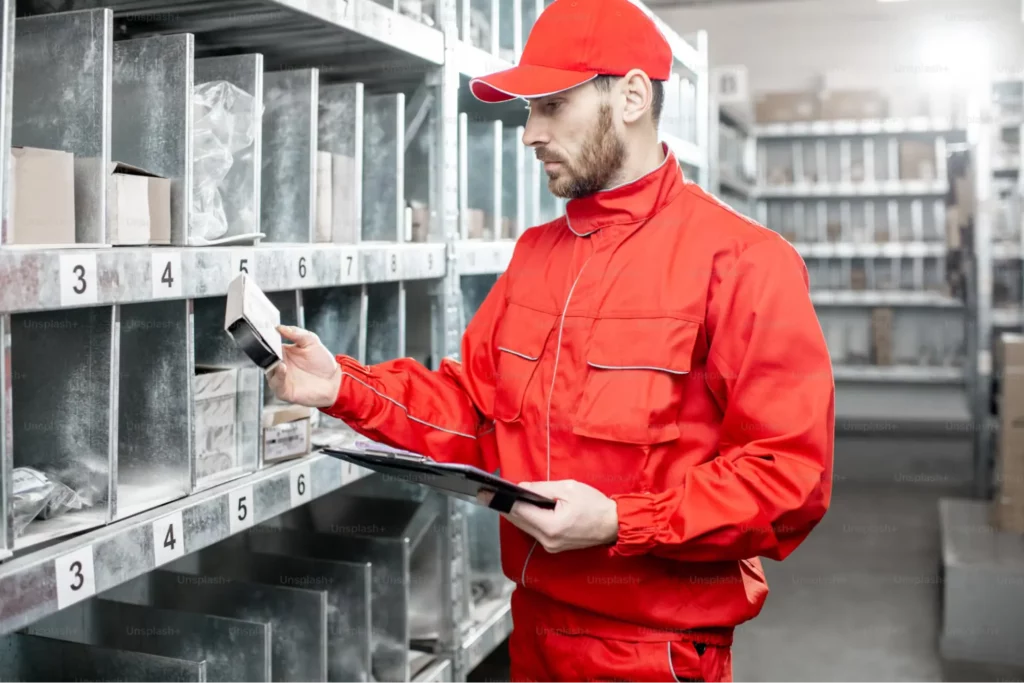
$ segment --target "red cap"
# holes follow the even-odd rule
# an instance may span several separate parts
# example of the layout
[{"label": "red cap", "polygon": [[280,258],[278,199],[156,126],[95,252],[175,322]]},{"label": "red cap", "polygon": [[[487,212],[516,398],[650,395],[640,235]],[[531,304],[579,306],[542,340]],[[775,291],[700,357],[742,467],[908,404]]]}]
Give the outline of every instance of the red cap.
[{"label": "red cap", "polygon": [[632,69],[641,69],[653,80],[666,80],[670,77],[673,58],[670,45],[651,18],[641,9],[628,0],[556,0],[541,13],[530,33],[518,65],[513,68],[469,81],[473,96],[484,102],[500,102],[513,99],[544,96],[573,88],[600,75],[622,76]]}]

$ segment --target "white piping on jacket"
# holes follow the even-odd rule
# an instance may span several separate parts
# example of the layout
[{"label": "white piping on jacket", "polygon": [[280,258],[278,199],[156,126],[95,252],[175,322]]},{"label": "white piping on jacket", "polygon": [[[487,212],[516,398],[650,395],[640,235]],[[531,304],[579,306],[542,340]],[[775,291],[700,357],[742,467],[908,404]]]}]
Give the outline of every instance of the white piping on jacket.
[{"label": "white piping on jacket", "polygon": [[532,357],[523,353],[515,351],[511,349],[505,347],[499,346],[497,350],[505,352],[531,361],[535,361],[539,360],[539,356],[535,357]]},{"label": "white piping on jacket", "polygon": [[384,394],[365,382],[348,373],[342,372],[342,382],[347,377],[363,385],[375,393],[382,398],[401,408],[406,414],[408,419],[440,431],[447,433],[476,440],[476,436],[444,428],[422,420],[411,415],[407,407],[396,400]]},{"label": "white piping on jacket", "polygon": [[[575,288],[593,254],[583,264],[570,289],[561,316],[556,352],[552,374],[552,379],[547,401],[546,422],[546,433],[547,443],[546,447],[547,461],[547,469],[546,480],[550,480],[551,433],[550,424],[552,398],[560,355],[560,348],[564,327],[564,320]],[[526,572],[529,561],[539,542],[535,540],[526,558],[521,575],[521,584],[525,586],[526,580]]]},{"label": "white piping on jacket", "polygon": [[618,370],[652,370],[661,371],[672,374],[681,375],[686,375],[690,373],[687,371],[678,371],[665,368],[650,366],[615,366],[598,364],[588,361],[588,365],[599,369]]},{"label": "white piping on jacket", "polygon": [[671,648],[671,641],[666,643],[667,649],[667,653],[669,670],[672,676],[673,680],[677,683],[681,683],[680,679],[676,675],[674,669]]}]

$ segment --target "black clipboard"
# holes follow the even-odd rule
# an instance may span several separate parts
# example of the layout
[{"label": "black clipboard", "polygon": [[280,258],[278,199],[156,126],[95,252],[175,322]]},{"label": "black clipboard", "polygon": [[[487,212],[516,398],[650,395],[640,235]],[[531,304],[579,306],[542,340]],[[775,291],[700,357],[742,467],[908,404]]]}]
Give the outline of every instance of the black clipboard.
[{"label": "black clipboard", "polygon": [[362,442],[353,447],[337,447],[321,449],[325,454],[395,478],[427,486],[445,492],[474,497],[481,491],[489,491],[495,493],[489,507],[503,513],[509,513],[515,502],[526,502],[545,509],[555,509],[556,501],[539,495],[513,483],[469,465],[437,462],[425,456],[378,445]]}]

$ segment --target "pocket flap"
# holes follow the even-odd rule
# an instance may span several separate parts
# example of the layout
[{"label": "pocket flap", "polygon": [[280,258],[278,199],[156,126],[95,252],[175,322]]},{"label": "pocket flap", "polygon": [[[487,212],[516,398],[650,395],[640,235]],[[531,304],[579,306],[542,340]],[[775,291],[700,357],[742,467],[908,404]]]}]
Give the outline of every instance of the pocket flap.
[{"label": "pocket flap", "polygon": [[691,367],[693,351],[701,325],[696,322],[667,317],[654,318],[616,318],[599,320],[596,324],[587,352],[587,362],[594,368],[611,370],[654,370],[680,375],[689,374]]},{"label": "pocket flap", "polygon": [[506,310],[496,335],[497,346],[500,352],[514,355],[529,361],[538,361],[554,323],[556,316],[546,313],[532,310],[510,302]]}]

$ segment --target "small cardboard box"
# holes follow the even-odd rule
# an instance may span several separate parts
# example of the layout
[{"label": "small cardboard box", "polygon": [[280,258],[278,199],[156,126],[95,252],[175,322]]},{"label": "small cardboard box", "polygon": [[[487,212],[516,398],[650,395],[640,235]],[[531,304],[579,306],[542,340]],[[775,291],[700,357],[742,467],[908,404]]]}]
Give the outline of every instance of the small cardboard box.
[{"label": "small cardboard box", "polygon": [[862,291],[867,289],[867,281],[866,270],[862,267],[855,266],[851,268],[850,283],[851,290]]},{"label": "small cardboard box", "polygon": [[412,233],[411,237],[413,242],[427,242],[429,239],[429,224],[430,216],[428,207],[420,202],[411,201],[412,225]]},{"label": "small cardboard box", "polygon": [[997,366],[1001,367],[1002,380],[1000,389],[999,412],[1000,429],[995,481],[996,490],[992,506],[992,524],[1001,530],[1024,533],[1024,335],[1013,333],[1004,333],[997,348],[998,353]]},{"label": "small cardboard box", "polygon": [[267,464],[304,456],[309,453],[312,447],[312,415],[314,411],[306,407],[286,404],[266,406],[263,411],[262,421],[263,433],[263,462]]},{"label": "small cardboard box", "polygon": [[930,142],[919,140],[900,140],[899,145],[899,170],[900,178],[904,180],[934,180],[936,175],[935,158],[936,154],[934,144]]},{"label": "small cardboard box", "polygon": [[226,304],[224,329],[231,335],[237,345],[254,363],[265,371],[271,370],[281,359],[283,355],[281,336],[277,329],[280,324],[280,312],[252,280],[244,273],[239,273],[229,285]]},{"label": "small cardboard box", "polygon": [[11,149],[10,165],[11,175],[9,237],[9,244],[55,245],[74,244],[76,240],[76,223],[74,173],[74,155],[66,152],[28,147],[16,147]]},{"label": "small cardboard box", "polygon": [[332,167],[333,156],[327,152],[317,152],[316,180],[315,227],[314,243],[328,243],[333,241],[333,204]]},{"label": "small cardboard box", "polygon": [[152,244],[163,245],[170,244],[170,180],[158,176],[143,169],[121,162],[112,162],[109,167],[109,175],[107,187],[107,230],[109,243],[115,245],[141,245]]},{"label": "small cardboard box", "polygon": [[795,92],[783,92],[763,93],[756,96],[755,105],[755,117],[757,123],[786,123],[813,120],[819,118],[820,112],[819,100],[816,94],[812,92],[793,91]]},{"label": "small cardboard box", "polygon": [[197,366],[193,382],[195,451],[196,478],[201,479],[231,471],[239,467],[237,429],[237,409],[239,381],[238,369],[212,366]]},{"label": "small cardboard box", "polygon": [[470,208],[466,211],[467,221],[467,235],[468,239],[484,239],[488,237],[486,234],[489,223],[488,216],[483,210]]},{"label": "small cardboard box", "polygon": [[851,120],[885,118],[888,114],[888,99],[879,92],[871,90],[831,90],[823,93],[821,100],[821,118],[827,120]]}]

